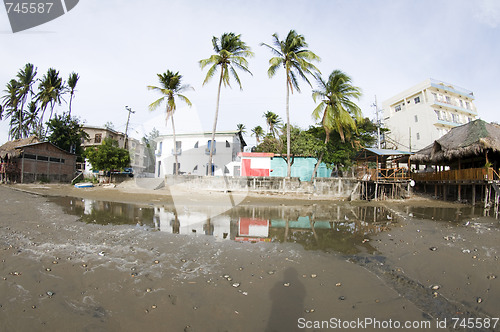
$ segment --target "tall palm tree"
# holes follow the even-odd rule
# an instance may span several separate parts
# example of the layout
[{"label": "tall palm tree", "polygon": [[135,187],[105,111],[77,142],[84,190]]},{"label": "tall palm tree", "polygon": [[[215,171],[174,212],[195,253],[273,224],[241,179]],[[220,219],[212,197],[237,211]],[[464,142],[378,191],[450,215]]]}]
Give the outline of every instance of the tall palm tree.
[{"label": "tall palm tree", "polygon": [[33,95],[33,91],[32,86],[34,84],[37,71],[33,64],[29,63],[25,65],[25,67],[18,72],[17,77],[17,82],[19,83],[18,92],[17,91],[19,101],[21,105],[19,112],[17,112],[19,117],[18,122],[20,138],[24,137],[24,136],[29,134],[29,130],[26,130],[22,127],[25,126],[24,115],[24,108],[25,104],[29,98]]},{"label": "tall palm tree", "polygon": [[259,125],[255,127],[251,130],[252,132],[252,136],[255,136],[256,138],[256,142],[258,146],[260,143],[260,138],[264,136],[264,132],[262,127]]},{"label": "tall palm tree", "polygon": [[266,120],[266,124],[268,125],[268,133],[272,134],[273,138],[274,136],[275,138],[278,133],[278,129],[282,126],[282,121],[280,117],[275,113],[271,111],[266,111],[263,116]]},{"label": "tall palm tree", "polygon": [[69,112],[68,116],[71,117],[71,113],[72,101],[74,94],[76,85],[79,79],[80,78],[78,74],[74,72],[72,72],[69,77],[67,83],[67,87],[70,94],[69,108]]},{"label": "tall palm tree", "polygon": [[[12,79],[7,83],[5,91],[4,89],[5,94],[2,98],[3,108],[3,116],[6,118],[11,118],[10,122],[9,135],[9,139],[12,138],[16,139],[21,137],[13,136],[13,127],[16,121],[12,118],[19,116],[18,112],[19,102],[19,96],[18,92],[20,88],[20,85],[18,81],[14,79]],[[14,130],[17,134],[21,132],[18,130]]]},{"label": "tall palm tree", "polygon": [[[356,131],[356,120],[362,119],[362,113],[360,107],[353,102],[352,99],[360,100],[361,94],[361,88],[352,85],[352,78],[340,70],[334,70],[330,75],[326,83],[321,77],[317,78],[319,89],[313,91],[312,96],[315,102],[320,101],[319,105],[315,109],[312,114],[315,120],[321,120],[321,124],[325,131],[325,145],[329,142],[331,131],[334,130],[338,132],[343,143],[347,137],[350,137],[352,131]],[[321,153],[312,175],[311,181],[315,176],[318,168],[325,153]]]},{"label": "tall palm tree", "polygon": [[314,77],[318,75],[320,71],[310,61],[320,61],[319,57],[311,51],[306,48],[308,45],[302,35],[297,34],[294,30],[290,30],[285,40],[281,41],[277,33],[273,34],[273,46],[263,43],[260,44],[269,48],[276,56],[271,58],[269,61],[270,66],[268,70],[268,75],[271,79],[282,65],[285,69],[286,81],[286,102],[287,132],[287,177],[291,177],[290,142],[290,128],[289,103],[289,93],[295,89],[300,92],[297,77],[298,75],[310,85],[311,84],[306,76],[308,74]]},{"label": "tall palm tree", "polygon": [[175,162],[175,175],[178,175],[179,170],[176,146],[176,139],[174,119],[173,115],[176,109],[176,98],[180,99],[190,107],[192,106],[191,101],[181,93],[187,90],[194,90],[190,85],[182,85],[182,76],[177,72],[175,73],[169,70],[165,73],[157,74],[159,80],[160,86],[147,86],[148,90],[159,91],[163,96],[149,105],[150,112],[160,107],[163,102],[166,101],[166,124],[169,118],[171,119],[173,134],[173,147]]},{"label": "tall palm tree", "polygon": [[50,67],[47,72],[43,77],[39,85],[39,92],[37,96],[37,100],[40,104],[40,108],[42,112],[39,123],[39,133],[41,137],[43,133],[42,126],[43,128],[43,120],[44,116],[47,106],[51,106],[51,113],[49,119],[49,121],[52,117],[54,108],[56,103],[60,105],[65,88],[62,79],[59,75],[58,71]]},{"label": "tall palm tree", "polygon": [[220,76],[217,96],[215,116],[213,124],[208,167],[209,167],[209,175],[213,175],[213,154],[215,142],[215,135],[218,117],[220,97],[221,87],[223,83],[225,87],[230,85],[230,77],[232,76],[242,90],[241,82],[236,71],[237,68],[251,74],[248,68],[248,62],[246,58],[254,55],[249,46],[241,40],[241,36],[231,32],[222,34],[220,39],[214,36],[212,39],[213,50],[216,52],[208,58],[199,61],[201,69],[210,66],[203,84],[204,85],[220,70]]}]

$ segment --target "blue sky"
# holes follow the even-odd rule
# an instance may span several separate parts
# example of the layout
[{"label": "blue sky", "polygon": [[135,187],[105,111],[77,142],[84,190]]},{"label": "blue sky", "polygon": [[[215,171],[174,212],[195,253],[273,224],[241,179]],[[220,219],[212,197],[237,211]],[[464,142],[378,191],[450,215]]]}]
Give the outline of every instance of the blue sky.
[{"label": "blue sky", "polygon": [[[178,131],[209,131],[212,126],[217,90],[217,79],[202,86],[206,71],[200,69],[198,61],[212,54],[211,38],[226,32],[240,33],[255,54],[248,64],[253,76],[241,73],[243,92],[235,85],[222,91],[218,130],[234,130],[237,123],[244,123],[248,131],[257,125],[266,126],[262,115],[267,109],[285,117],[285,84],[283,70],[270,80],[267,75],[268,61],[272,54],[259,43],[271,43],[271,34],[277,33],[284,38],[291,28],[306,37],[309,48],[323,59],[317,66],[326,78],[334,69],[341,69],[351,76],[355,85],[360,86],[364,94],[359,104],[365,116],[375,118],[373,105],[376,94],[380,106],[384,100],[428,78],[440,80],[474,91],[475,103],[481,118],[487,121],[500,121],[497,110],[500,83],[500,0],[414,0],[352,0],[226,1],[218,0],[164,1],[160,0],[126,1],[112,0],[106,1],[82,0],[74,9],[58,19],[24,32],[12,34],[5,10],[0,7],[0,90],[28,61],[38,66],[39,79],[49,67],[57,68],[65,79],[73,70],[81,75],[73,105],[73,113],[90,125],[102,125],[111,120],[117,130],[124,131],[127,118],[126,104],[137,112],[132,115],[129,135],[139,138],[155,127],[162,133],[170,133],[171,128],[165,126],[163,111],[149,112],[147,106],[159,96],[145,87],[157,83],[157,74],[169,69],[182,73],[185,83],[192,85],[195,91],[185,93],[194,105],[189,110],[179,102],[176,117]],[[311,117],[315,105],[311,97],[311,89],[305,82],[301,82],[302,93],[291,96],[291,122],[305,128],[314,123]],[[0,144],[7,140],[8,122],[0,121]],[[65,103],[56,110],[60,113],[68,108]]]}]

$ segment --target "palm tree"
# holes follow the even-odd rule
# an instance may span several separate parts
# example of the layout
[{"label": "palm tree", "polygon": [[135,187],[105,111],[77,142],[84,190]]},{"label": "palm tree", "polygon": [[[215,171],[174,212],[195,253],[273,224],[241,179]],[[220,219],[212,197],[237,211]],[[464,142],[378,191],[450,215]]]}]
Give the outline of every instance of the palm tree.
[{"label": "palm tree", "polygon": [[78,74],[74,72],[72,72],[69,77],[67,82],[68,88],[70,95],[69,109],[69,113],[68,116],[71,117],[71,111],[72,101],[74,94],[76,85],[79,79],[80,78]]},{"label": "palm tree", "polygon": [[190,85],[182,85],[182,76],[177,72],[175,73],[169,70],[165,73],[157,74],[159,80],[160,86],[147,86],[148,90],[152,90],[160,92],[163,96],[149,105],[150,112],[156,109],[166,100],[166,120],[167,124],[170,117],[172,123],[174,155],[175,161],[175,175],[178,175],[179,170],[176,144],[176,140],[174,118],[173,116],[176,109],[176,104],[175,99],[177,98],[185,102],[190,108],[192,105],[191,101],[181,93],[187,90],[194,90]]},{"label": "palm tree", "polygon": [[268,70],[268,75],[270,78],[275,75],[279,67],[284,66],[286,77],[286,97],[287,137],[287,177],[291,177],[290,142],[290,128],[289,103],[289,96],[290,90],[293,94],[293,88],[300,92],[300,90],[297,79],[297,75],[306,81],[310,86],[311,84],[306,76],[308,74],[315,76],[319,74],[319,70],[310,61],[320,61],[319,57],[311,51],[306,49],[308,45],[302,35],[297,34],[294,30],[290,30],[285,40],[280,40],[277,33],[273,34],[273,41],[274,47],[264,43],[260,44],[269,48],[276,56],[271,58],[269,61],[270,66]]},{"label": "palm tree", "polygon": [[264,136],[264,132],[262,127],[260,125],[255,127],[251,130],[252,132],[252,136],[256,135],[255,136],[256,138],[256,142],[258,146],[260,143],[260,138]]},{"label": "palm tree", "polygon": [[[361,108],[352,101],[353,98],[359,100],[361,96],[361,89],[353,85],[351,77],[339,70],[334,70],[330,75],[326,83],[320,76],[317,80],[319,86],[319,90],[313,90],[312,96],[315,102],[320,101],[320,103],[311,114],[315,120],[321,120],[321,124],[325,131],[325,145],[329,142],[331,130],[334,130],[338,132],[343,143],[346,137],[350,137],[351,132],[356,130],[356,120],[360,120],[362,116]],[[322,152],[315,167],[311,180],[315,177],[316,173],[325,152]]]},{"label": "palm tree", "polygon": [[37,102],[40,102],[40,108],[42,112],[39,123],[39,129],[38,131],[41,137],[42,135],[43,119],[47,107],[50,103],[51,109],[51,113],[49,119],[49,121],[52,117],[53,111],[56,103],[61,104],[62,96],[64,92],[64,84],[61,77],[59,76],[59,72],[52,68],[49,69],[42,79],[39,86],[39,92],[37,96]]},{"label": "palm tree", "polygon": [[20,104],[21,102],[21,107],[18,113],[18,132],[21,138],[29,134],[29,130],[26,130],[22,127],[26,124],[24,124],[24,107],[29,97],[33,96],[33,92],[32,85],[34,84],[37,71],[33,64],[29,63],[25,65],[25,67],[18,72],[17,77],[19,85],[17,93]]},{"label": "palm tree", "polygon": [[246,134],[246,129],[245,125],[240,123],[241,124],[237,124],[237,131],[241,133],[242,134]]},{"label": "palm tree", "polygon": [[215,116],[213,125],[208,166],[210,175],[213,175],[213,153],[215,142],[215,135],[218,117],[220,97],[221,87],[223,83],[225,87],[230,85],[230,77],[232,76],[242,91],[242,84],[235,69],[239,69],[251,74],[248,68],[248,62],[246,58],[254,55],[249,46],[240,39],[241,35],[237,35],[231,32],[222,34],[220,39],[214,36],[212,39],[212,43],[215,54],[206,59],[200,60],[199,62],[201,69],[210,66],[203,84],[204,85],[214,76],[220,67],[220,76],[217,96]]},{"label": "palm tree", "polygon": [[[11,117],[10,123],[9,134],[9,138],[20,138],[13,135],[13,130],[13,126],[15,123],[14,117],[19,117],[18,111],[19,101],[19,97],[18,92],[20,88],[20,85],[18,81],[12,78],[6,86],[6,90],[4,90],[5,94],[2,98],[3,106],[3,115],[7,118]],[[19,130],[14,130],[15,132],[19,133]]]},{"label": "palm tree", "polygon": [[264,112],[264,116],[266,120],[266,124],[268,125],[268,133],[272,134],[273,138],[274,137],[278,134],[278,130],[281,126],[282,122],[281,118],[275,113],[271,111]]}]

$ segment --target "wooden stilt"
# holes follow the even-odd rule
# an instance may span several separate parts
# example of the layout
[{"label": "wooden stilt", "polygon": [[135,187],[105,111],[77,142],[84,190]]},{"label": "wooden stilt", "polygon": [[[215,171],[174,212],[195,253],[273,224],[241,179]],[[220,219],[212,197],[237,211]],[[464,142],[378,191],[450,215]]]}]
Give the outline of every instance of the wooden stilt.
[{"label": "wooden stilt", "polygon": [[474,183],[472,186],[472,205],[474,206],[476,203],[476,186]]}]

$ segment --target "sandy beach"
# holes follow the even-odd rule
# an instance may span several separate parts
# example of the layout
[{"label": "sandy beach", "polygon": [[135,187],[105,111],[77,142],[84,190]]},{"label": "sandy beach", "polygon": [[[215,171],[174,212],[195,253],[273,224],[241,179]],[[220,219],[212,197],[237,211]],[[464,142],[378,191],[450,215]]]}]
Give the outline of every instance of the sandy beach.
[{"label": "sandy beach", "polygon": [[[295,243],[243,243],[219,240],[209,236],[189,236],[142,230],[129,226],[109,226],[81,223],[76,216],[65,214],[60,206],[50,201],[49,196],[70,196],[139,204],[172,204],[168,190],[153,191],[137,188],[91,188],[83,190],[67,185],[17,185],[0,187],[0,321],[1,331],[136,331],[142,329],[157,331],[271,331],[328,330],[334,323],[374,320],[380,323],[409,322],[423,330],[453,329],[453,322],[465,318],[492,323],[487,327],[468,329],[455,325],[457,330],[500,330],[500,322],[493,328],[494,318],[500,317],[500,295],[499,232],[498,221],[491,218],[474,218],[460,223],[422,219],[407,214],[408,205],[441,206],[445,203],[422,199],[400,202],[361,203],[385,205],[400,216],[395,227],[368,238],[375,252],[353,255],[307,250]],[[293,205],[302,206],[314,204],[328,206],[331,202],[311,198],[244,195],[240,205]],[[201,204],[209,194],[216,201],[218,192],[185,195],[186,204]],[[365,324],[365,328],[372,331],[376,326]],[[446,327],[438,324],[446,320]]]}]

